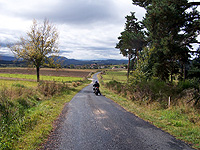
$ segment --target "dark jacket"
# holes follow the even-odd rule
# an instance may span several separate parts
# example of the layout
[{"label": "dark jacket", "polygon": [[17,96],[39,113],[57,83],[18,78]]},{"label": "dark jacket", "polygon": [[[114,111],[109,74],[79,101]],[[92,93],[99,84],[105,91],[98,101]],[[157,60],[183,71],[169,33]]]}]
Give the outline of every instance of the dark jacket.
[{"label": "dark jacket", "polygon": [[99,83],[98,82],[94,84],[93,87],[100,87]]}]

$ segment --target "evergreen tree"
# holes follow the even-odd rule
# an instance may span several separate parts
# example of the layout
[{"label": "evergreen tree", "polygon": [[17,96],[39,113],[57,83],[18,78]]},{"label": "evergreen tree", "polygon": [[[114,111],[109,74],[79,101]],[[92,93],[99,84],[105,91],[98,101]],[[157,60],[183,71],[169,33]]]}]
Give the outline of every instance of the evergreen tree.
[{"label": "evergreen tree", "polygon": [[[147,30],[148,42],[148,46],[155,48],[150,58],[152,63],[151,70],[153,71],[154,75],[158,77],[163,80],[168,80],[170,74],[172,79],[173,74],[177,74],[179,70],[178,68],[181,63],[182,73],[183,75],[185,66],[188,61],[190,54],[189,53],[193,50],[191,44],[196,43],[200,43],[196,39],[199,33],[200,25],[199,17],[199,13],[194,6],[199,4],[195,2],[189,4],[187,0],[161,0],[163,1],[157,0],[133,0],[133,4],[138,5],[145,8],[147,11],[146,15],[143,21],[144,25]],[[193,10],[187,11],[189,7]]]},{"label": "evergreen tree", "polygon": [[119,39],[119,43],[116,44],[116,48],[120,49],[120,53],[124,56],[128,57],[128,70],[127,77],[129,77],[130,67],[130,62],[133,57],[134,61],[135,59],[139,59],[139,51],[142,50],[142,46],[143,47],[145,42],[144,38],[144,34],[142,30],[143,28],[141,22],[137,21],[137,18],[135,17],[135,13],[131,13],[131,15],[126,16],[125,31],[121,32],[121,36],[117,38]]},{"label": "evergreen tree", "polygon": [[190,68],[188,72],[188,78],[196,78],[200,79],[200,46],[197,50],[198,54],[197,53],[196,58],[191,61],[191,63]]}]

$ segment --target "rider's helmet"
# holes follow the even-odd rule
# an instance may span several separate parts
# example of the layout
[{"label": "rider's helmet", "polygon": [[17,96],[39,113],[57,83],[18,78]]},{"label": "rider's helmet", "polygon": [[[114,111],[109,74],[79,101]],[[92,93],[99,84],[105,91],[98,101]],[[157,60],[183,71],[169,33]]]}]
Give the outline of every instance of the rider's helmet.
[{"label": "rider's helmet", "polygon": [[98,81],[95,81],[95,83],[98,83]]}]

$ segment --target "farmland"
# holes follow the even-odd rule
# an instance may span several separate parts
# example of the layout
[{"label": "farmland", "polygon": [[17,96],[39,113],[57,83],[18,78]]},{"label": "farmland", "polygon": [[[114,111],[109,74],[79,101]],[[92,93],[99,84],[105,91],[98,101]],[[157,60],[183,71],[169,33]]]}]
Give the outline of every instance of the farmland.
[{"label": "farmland", "polygon": [[118,71],[109,71],[105,73],[107,74],[103,75],[103,81],[106,83],[112,80],[114,80],[124,83],[128,82],[127,81],[127,74],[126,76],[127,72],[125,71],[120,71],[122,70]]},{"label": "farmland", "polygon": [[[53,127],[53,123],[62,111],[64,105],[72,99],[72,98],[77,92],[90,83],[91,82],[87,80],[87,76],[91,74],[92,70],[80,70],[58,69],[52,69],[42,68],[40,72],[40,79],[44,81],[37,83],[36,80],[36,73],[35,69],[29,68],[0,68],[0,149],[38,149],[44,141],[48,136]],[[56,81],[54,82],[48,82],[50,81]]]},{"label": "farmland", "polygon": [[[50,81],[70,82],[74,81],[78,81],[83,79],[83,78],[88,76],[91,71],[92,70],[81,70],[57,69],[52,69],[42,68],[40,71],[40,78],[41,80]],[[0,79],[5,80],[13,80],[17,81],[21,80],[28,81],[36,81],[36,73],[35,69],[31,68],[1,68],[0,71]]]},{"label": "farmland", "polygon": [[[45,68],[41,68],[40,71],[40,75],[53,76],[57,76],[74,77],[85,77],[92,71],[90,70],[83,70],[67,69],[53,69]],[[36,75],[36,70],[32,68],[0,68],[0,74],[21,74]]]}]

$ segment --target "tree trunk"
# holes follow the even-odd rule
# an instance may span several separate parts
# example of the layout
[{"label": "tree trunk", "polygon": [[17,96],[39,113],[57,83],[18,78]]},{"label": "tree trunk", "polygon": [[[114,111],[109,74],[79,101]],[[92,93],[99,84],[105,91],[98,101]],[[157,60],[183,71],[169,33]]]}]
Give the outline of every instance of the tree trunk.
[{"label": "tree trunk", "polygon": [[186,78],[186,64],[184,62],[183,67],[183,74],[184,72],[183,76],[184,82]]},{"label": "tree trunk", "polygon": [[128,61],[127,72],[127,79],[129,79],[130,69],[130,63],[131,55],[129,53],[128,57]]},{"label": "tree trunk", "polygon": [[183,61],[181,64],[181,68],[182,80],[185,81],[186,77],[186,70],[185,63]]},{"label": "tree trunk", "polygon": [[171,76],[170,74],[171,78],[171,83],[173,83],[173,74],[171,70]]},{"label": "tree trunk", "polygon": [[137,47],[136,51],[137,61],[137,66],[138,68],[139,56],[139,51]]},{"label": "tree trunk", "polygon": [[181,63],[181,76],[182,80],[181,78],[182,81],[184,77],[182,76],[184,76],[183,73],[184,75],[183,71],[184,73],[183,69],[184,71],[183,67],[183,63]]},{"label": "tree trunk", "polygon": [[37,73],[37,82],[41,81],[40,80],[39,74],[40,68],[41,67],[36,67]]}]

